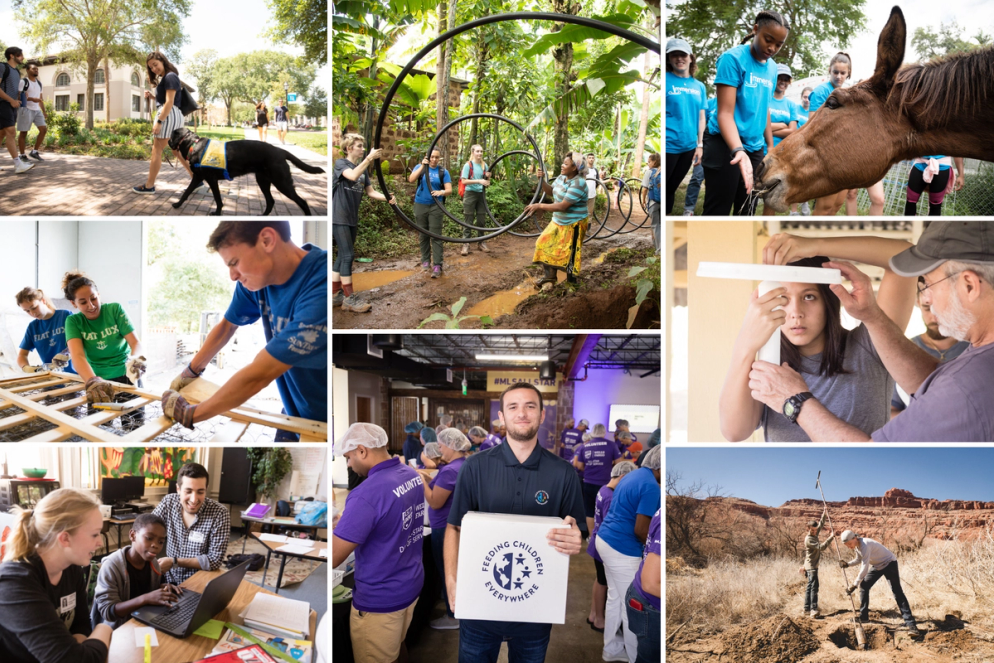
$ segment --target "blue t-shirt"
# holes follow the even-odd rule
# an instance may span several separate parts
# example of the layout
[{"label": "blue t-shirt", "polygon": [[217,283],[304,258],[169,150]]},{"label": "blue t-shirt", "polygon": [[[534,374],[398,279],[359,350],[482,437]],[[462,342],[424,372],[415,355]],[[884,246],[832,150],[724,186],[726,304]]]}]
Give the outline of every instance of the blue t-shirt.
[{"label": "blue t-shirt", "polygon": [[717,97],[711,97],[707,100],[706,109],[706,121],[710,123],[712,117],[716,114],[717,108]]},{"label": "blue t-shirt", "polygon": [[700,111],[706,109],[707,100],[705,85],[692,77],[680,77],[671,72],[666,72],[666,153],[671,154],[681,153],[695,149],[697,145]]},{"label": "blue t-shirt", "polygon": [[[774,97],[770,101],[770,117],[771,123],[781,122],[789,125],[793,121],[797,120],[796,104],[785,97],[779,100]],[[774,147],[783,139],[774,135],[773,142]]]},{"label": "blue t-shirt", "polygon": [[241,326],[251,324],[262,318],[268,354],[292,367],[275,380],[287,415],[327,422],[327,310],[327,251],[306,243],[302,248],[308,252],[287,282],[281,285],[267,286],[253,293],[239,282],[225,317],[230,323]]},{"label": "blue t-shirt", "polygon": [[[945,158],[945,155],[929,155],[921,157],[926,160],[930,159],[934,159],[939,160]],[[924,163],[917,163],[913,166],[921,171],[924,171],[925,165]],[[944,164],[939,165],[940,172],[945,170],[949,170],[951,166]]]},{"label": "blue t-shirt", "polygon": [[798,124],[798,128],[799,128],[806,124],[809,118],[810,111],[804,109],[802,105],[795,103],[795,107]]},{"label": "blue t-shirt", "polygon": [[[763,149],[766,145],[764,134],[766,128],[770,101],[772,100],[777,78],[777,64],[770,58],[764,63],[759,62],[753,57],[750,44],[742,44],[723,53],[718,59],[715,85],[726,85],[736,88],[736,96],[734,118],[743,145],[749,153]],[[708,122],[708,132],[714,135],[720,134],[717,118],[717,111]]]},{"label": "blue t-shirt", "polygon": [[650,468],[641,468],[623,477],[616,487],[611,505],[597,533],[600,538],[618,552],[633,557],[641,557],[644,545],[635,535],[634,529],[637,515],[642,515],[651,518],[661,507],[661,487]]},{"label": "blue t-shirt", "polygon": [[[72,313],[65,310],[55,310],[51,318],[44,320],[35,319],[29,324],[19,347],[30,352],[33,349],[37,351],[42,363],[51,363],[54,356],[58,354],[69,354],[65,332],[65,321]],[[64,370],[71,373],[76,373],[71,363]]]},{"label": "blue t-shirt", "polygon": [[809,115],[814,113],[820,108],[835,89],[831,81],[826,81],[813,90],[809,98]]},{"label": "blue t-shirt", "polygon": [[[433,168],[427,166],[428,175],[431,179],[431,190],[444,190],[444,183],[452,182],[450,176],[446,169],[437,167]],[[426,185],[423,169],[427,168],[422,164],[420,168],[418,179],[418,185],[414,201],[416,203],[429,205],[433,205],[433,198]],[[440,197],[440,202],[444,204],[446,197]],[[439,178],[439,172],[441,169],[441,181]]]}]

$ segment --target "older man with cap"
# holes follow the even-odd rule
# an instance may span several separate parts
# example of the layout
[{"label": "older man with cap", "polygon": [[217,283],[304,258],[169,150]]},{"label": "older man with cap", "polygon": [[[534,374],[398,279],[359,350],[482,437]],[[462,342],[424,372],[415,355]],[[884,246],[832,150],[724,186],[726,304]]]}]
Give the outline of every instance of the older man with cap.
[{"label": "older man with cap", "polygon": [[492,448],[501,444],[504,442],[504,437],[506,434],[506,429],[500,419],[496,419],[492,421],[492,430],[493,432],[486,436],[478,451],[483,451]]},{"label": "older man with cap", "polygon": [[349,466],[367,479],[348,494],[344,510],[333,532],[333,567],[341,565],[354,549],[356,558],[355,579],[350,625],[354,658],[357,663],[391,663],[401,656],[404,639],[423,585],[422,544],[425,503],[421,475],[388,453],[386,430],[370,423],[354,423],[335,445],[338,452],[347,458]]},{"label": "older man with cap", "polygon": [[[850,315],[864,323],[887,371],[912,398],[906,411],[869,436],[835,417],[815,398],[804,400],[796,421],[813,441],[994,442],[994,284],[994,223],[968,221],[931,221],[915,246],[890,258],[890,267],[897,275],[923,278],[919,280],[920,303],[929,307],[939,323],[940,334],[969,342],[971,346],[957,358],[942,364],[912,342],[884,313],[877,304],[869,278],[848,262],[828,262],[823,266],[840,269],[853,286],[851,293],[839,284],[830,286]],[[759,361],[753,364],[749,383],[753,398],[780,412],[789,399],[809,391],[802,377],[790,368]]]},{"label": "older man with cap", "polygon": [[890,585],[903,619],[912,637],[917,637],[921,635],[901,585],[897,558],[891,551],[877,541],[863,537],[857,537],[853,531],[847,530],[842,533],[841,540],[847,548],[856,552],[856,557],[851,561],[840,560],[841,569],[859,564],[860,569],[856,577],[847,590],[847,594],[852,594],[858,586],[860,590],[860,621],[864,623],[869,621],[869,592],[873,585],[882,577],[886,577]]}]

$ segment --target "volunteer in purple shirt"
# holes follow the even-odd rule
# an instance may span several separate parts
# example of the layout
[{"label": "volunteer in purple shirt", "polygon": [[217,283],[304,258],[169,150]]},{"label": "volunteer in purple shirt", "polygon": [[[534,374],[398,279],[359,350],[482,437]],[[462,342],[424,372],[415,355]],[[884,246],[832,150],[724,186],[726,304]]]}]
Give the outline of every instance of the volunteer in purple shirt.
[{"label": "volunteer in purple shirt", "polygon": [[589,426],[589,422],[583,418],[574,428],[574,418],[569,418],[566,423],[566,428],[561,435],[559,444],[556,450],[559,456],[566,460],[571,462],[573,457],[575,448],[581,443],[583,434]]},{"label": "volunteer in purple shirt", "polygon": [[430,627],[441,630],[459,629],[459,620],[455,619],[446,590],[443,552],[447,518],[452,505],[452,494],[455,488],[459,471],[465,461],[471,446],[470,441],[458,430],[454,428],[444,429],[438,436],[443,463],[434,479],[428,471],[420,471],[424,485],[425,498],[428,504],[428,513],[431,530],[431,544],[435,564],[442,582],[442,592],[446,606],[446,614],[430,622]]},{"label": "volunteer in purple shirt", "polygon": [[[617,419],[615,427],[614,438],[619,447],[622,452],[626,452],[628,447],[633,443],[638,441],[636,435],[630,431],[629,422],[623,419]],[[623,442],[619,439],[620,435],[623,432],[628,434],[627,441]]]},{"label": "volunteer in purple shirt", "polygon": [[[994,223],[977,221],[932,222],[921,235],[917,245],[889,258],[890,270],[903,277],[924,277],[919,282],[920,300],[938,320],[940,334],[969,342],[972,346],[954,360],[943,363],[912,343],[879,307],[869,278],[848,262],[826,262],[825,267],[838,268],[853,287],[851,293],[838,284],[830,286],[848,313],[865,325],[885,367],[900,387],[913,396],[906,411],[869,435],[835,417],[815,398],[803,400],[795,419],[812,441],[994,442],[994,282]],[[748,381],[752,397],[779,412],[787,401],[809,391],[803,379],[793,370],[757,360],[752,366]]]},{"label": "volunteer in purple shirt", "polygon": [[480,449],[488,436],[487,430],[479,426],[473,426],[467,431],[466,436],[473,447]]},{"label": "volunteer in purple shirt", "polygon": [[382,427],[367,423],[354,423],[335,444],[337,452],[347,458],[349,467],[366,479],[348,494],[342,515],[333,530],[332,567],[338,567],[355,550],[355,583],[350,620],[351,640],[356,663],[379,663],[396,660],[401,656],[404,639],[423,585],[422,542],[425,505],[421,476],[398,458],[391,457],[387,449],[388,436]]},{"label": "volunteer in purple shirt", "polygon": [[583,445],[583,449],[574,456],[572,463],[578,469],[583,471],[582,485],[583,499],[588,531],[592,531],[594,524],[594,518],[596,499],[599,489],[609,482],[612,466],[623,460],[622,454],[617,445],[614,441],[606,439],[607,430],[604,424],[599,423],[594,425],[591,439]]},{"label": "volunteer in purple shirt", "polygon": [[492,421],[492,428],[493,432],[486,437],[484,441],[480,446],[479,451],[483,451],[496,446],[504,442],[504,435],[506,435],[506,429],[498,418]]},{"label": "volunteer in purple shirt", "polygon": [[613,497],[615,488],[623,476],[637,469],[634,463],[625,461],[613,466],[611,473],[611,480],[599,490],[596,500],[594,522],[594,527],[589,538],[587,552],[594,560],[596,572],[596,576],[593,583],[592,594],[591,610],[587,620],[593,630],[604,633],[605,609],[607,590],[607,580],[603,563],[595,547],[596,532],[608,510]]},{"label": "volunteer in purple shirt", "polygon": [[[626,476],[617,486],[611,505],[599,529],[595,546],[604,564],[608,587],[605,616],[604,648],[601,656],[607,661],[625,658],[630,661],[635,659],[638,647],[637,639],[629,628],[623,595],[637,572],[653,515],[661,507],[661,492],[660,488],[662,447],[657,446],[647,454],[642,467]],[[623,637],[617,633],[621,624]]]},{"label": "volunteer in purple shirt", "polygon": [[638,649],[635,663],[656,663],[661,660],[661,521],[660,512],[658,509],[652,518],[641,563],[625,597],[629,628],[636,636],[638,643]]}]

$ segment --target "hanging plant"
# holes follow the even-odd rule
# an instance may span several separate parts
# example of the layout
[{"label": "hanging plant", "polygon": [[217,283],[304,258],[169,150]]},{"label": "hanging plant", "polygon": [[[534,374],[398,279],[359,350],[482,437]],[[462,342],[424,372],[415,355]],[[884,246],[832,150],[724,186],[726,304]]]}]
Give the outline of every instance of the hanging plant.
[{"label": "hanging plant", "polygon": [[251,479],[254,491],[264,499],[276,497],[278,488],[283,479],[291,472],[293,462],[292,455],[289,449],[285,447],[270,447],[266,448],[247,448],[247,456],[252,462],[252,475]]}]

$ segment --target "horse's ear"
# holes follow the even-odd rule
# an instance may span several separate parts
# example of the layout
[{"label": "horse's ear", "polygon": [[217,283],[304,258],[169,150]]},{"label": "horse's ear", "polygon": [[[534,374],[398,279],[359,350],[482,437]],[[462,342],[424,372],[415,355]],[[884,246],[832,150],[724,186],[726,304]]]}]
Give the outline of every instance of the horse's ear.
[{"label": "horse's ear", "polygon": [[901,10],[898,6],[894,6],[890,16],[878,39],[877,58],[874,73],[870,82],[879,89],[886,91],[892,86],[897,72],[902,65],[904,59],[907,29],[905,20]]}]

